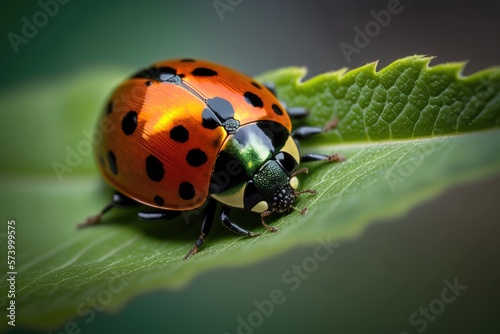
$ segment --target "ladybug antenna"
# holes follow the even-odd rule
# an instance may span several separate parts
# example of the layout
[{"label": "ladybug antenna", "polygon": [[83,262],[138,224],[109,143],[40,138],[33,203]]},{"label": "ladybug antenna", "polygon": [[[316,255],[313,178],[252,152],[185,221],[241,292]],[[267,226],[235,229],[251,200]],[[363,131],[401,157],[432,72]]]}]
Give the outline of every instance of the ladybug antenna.
[{"label": "ladybug antenna", "polygon": [[302,168],[297,170],[290,176],[292,177],[302,173],[306,173],[307,175],[308,171],[308,168]]},{"label": "ladybug antenna", "polygon": [[[305,189],[307,190],[297,191],[294,192],[295,196],[297,196],[304,193],[314,194],[318,193],[315,190],[311,189]],[[293,206],[289,206],[296,211],[300,212],[301,215],[303,215],[307,214],[308,210],[308,208],[306,207],[299,209]]]},{"label": "ladybug antenna", "polygon": [[309,208],[305,207],[301,209],[297,209],[299,208],[292,206],[290,207],[296,211],[300,212],[301,215],[303,215],[307,214],[308,210],[308,209]]},{"label": "ladybug antenna", "polygon": [[[317,193],[316,190],[311,189],[308,189],[299,191],[294,190],[294,195],[297,196],[304,193],[315,194]],[[308,173],[308,169],[306,168],[302,168],[297,170],[290,176],[293,177],[302,173]],[[301,211],[302,213],[305,209],[307,212],[307,208],[305,208]],[[293,206],[291,207],[295,209],[297,209],[293,207]]]}]

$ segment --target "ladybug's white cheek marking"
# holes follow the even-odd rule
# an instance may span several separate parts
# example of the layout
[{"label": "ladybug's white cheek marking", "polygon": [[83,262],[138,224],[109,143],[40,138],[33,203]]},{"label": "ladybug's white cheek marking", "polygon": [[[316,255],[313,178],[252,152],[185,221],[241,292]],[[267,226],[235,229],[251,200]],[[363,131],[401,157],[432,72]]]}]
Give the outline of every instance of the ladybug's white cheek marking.
[{"label": "ladybug's white cheek marking", "polygon": [[291,188],[295,190],[298,188],[299,182],[297,177],[295,176],[294,176],[290,179],[289,183]]},{"label": "ladybug's white cheek marking", "polygon": [[223,192],[211,195],[213,198],[222,203],[236,208],[244,208],[244,193],[246,188],[243,182],[240,186],[233,188]]},{"label": "ladybug's white cheek marking", "polygon": [[285,144],[281,150],[281,151],[285,152],[289,154],[295,159],[297,163],[300,163],[300,156],[297,145],[294,140],[290,135],[289,137]]},{"label": "ladybug's white cheek marking", "polygon": [[250,210],[253,211],[251,212],[262,213],[268,210],[269,208],[268,203],[265,201],[260,201]]}]

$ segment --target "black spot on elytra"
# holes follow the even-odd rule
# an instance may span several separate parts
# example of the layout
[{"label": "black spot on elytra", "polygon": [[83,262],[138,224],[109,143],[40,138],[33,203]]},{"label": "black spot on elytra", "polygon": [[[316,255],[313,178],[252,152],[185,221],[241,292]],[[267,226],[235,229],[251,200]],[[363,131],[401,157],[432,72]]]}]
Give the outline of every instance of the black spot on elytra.
[{"label": "black spot on elytra", "polygon": [[256,82],[252,81],[251,84],[255,87],[259,89],[261,89],[261,85]]},{"label": "black spot on elytra", "polygon": [[101,155],[103,154],[99,154],[99,157],[98,157],[100,165],[103,167],[105,167],[105,161],[103,156]]},{"label": "black spot on elytra", "polygon": [[159,182],[163,179],[164,175],[164,170],[163,165],[159,159],[152,155],[149,155],[146,159],[146,171],[148,176],[152,181]]},{"label": "black spot on elytra", "polygon": [[198,167],[204,164],[207,160],[207,156],[205,152],[200,149],[196,148],[195,149],[191,149],[186,156],[186,160],[190,166],[194,167]]},{"label": "black spot on elytra", "polygon": [[255,94],[247,91],[247,92],[244,93],[244,96],[247,102],[253,106],[255,107],[262,108],[263,106],[263,102],[261,98]]},{"label": "black spot on elytra", "polygon": [[147,68],[135,74],[132,78],[153,79],[151,80],[160,81],[166,81],[170,79],[175,76],[176,76],[176,69],[173,68],[168,66],[164,66],[160,67],[153,66],[148,68]]},{"label": "black spot on elytra", "polygon": [[208,107],[214,112],[221,123],[226,120],[230,118],[233,118],[235,113],[234,109],[231,103],[227,100],[223,98],[217,97],[209,99],[208,99],[206,103],[207,103]]},{"label": "black spot on elytra", "polygon": [[112,112],[113,108],[113,101],[109,101],[109,102],[106,107],[106,113],[109,114]]},{"label": "black spot on elytra", "polygon": [[173,140],[177,142],[182,143],[186,142],[189,138],[189,132],[183,125],[179,125],[177,126],[176,126],[170,130],[170,138]]},{"label": "black spot on elytra", "polygon": [[108,151],[107,158],[109,167],[113,174],[116,175],[118,174],[118,169],[116,159],[116,157],[113,151],[109,150],[111,151]]},{"label": "black spot on elytra", "polygon": [[130,111],[123,117],[121,126],[123,131],[125,135],[129,136],[133,134],[137,127],[138,119],[137,115],[138,116],[137,112],[133,111]]},{"label": "black spot on elytra", "polygon": [[212,141],[212,146],[215,148],[219,148],[220,146],[221,140],[222,139],[218,138]]},{"label": "black spot on elytra", "polygon": [[195,76],[200,76],[204,77],[215,76],[217,75],[217,72],[211,69],[203,67],[200,67],[193,70],[192,73]]},{"label": "black spot on elytra", "polygon": [[216,128],[217,127],[222,125],[221,123],[212,110],[208,108],[205,108],[202,113],[202,126],[208,129],[212,130]]},{"label": "black spot on elytra", "polygon": [[164,202],[164,199],[160,196],[156,195],[154,198],[155,205],[156,204],[160,206],[163,206]]},{"label": "black spot on elytra", "polygon": [[195,191],[194,187],[191,183],[187,182],[182,182],[179,187],[179,195],[182,199],[187,200],[193,199],[195,195]]},{"label": "black spot on elytra", "polygon": [[168,66],[163,66],[158,68],[158,72],[166,74],[171,74],[176,75],[176,69],[173,68]]},{"label": "black spot on elytra", "polygon": [[185,59],[181,59],[180,62],[193,62],[196,60],[189,58],[183,58]]},{"label": "black spot on elytra", "polygon": [[277,104],[273,104],[272,107],[273,110],[276,114],[281,116],[282,114],[283,116],[283,112],[282,110]]}]

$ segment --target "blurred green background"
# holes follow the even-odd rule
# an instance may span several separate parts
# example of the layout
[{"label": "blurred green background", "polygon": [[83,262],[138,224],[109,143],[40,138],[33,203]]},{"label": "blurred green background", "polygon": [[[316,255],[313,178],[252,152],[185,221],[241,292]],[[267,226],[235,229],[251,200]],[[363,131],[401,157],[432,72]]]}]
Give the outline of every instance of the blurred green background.
[{"label": "blurred green background", "polygon": [[[135,332],[210,333],[237,333],[239,317],[246,319],[257,309],[253,301],[267,300],[274,289],[282,290],[286,298],[260,325],[243,332],[268,333],[282,332],[297,333],[416,333],[421,326],[412,326],[408,320],[411,314],[439,299],[446,279],[452,282],[455,277],[468,288],[436,318],[429,321],[424,333],[497,333],[500,292],[498,201],[500,197],[500,177],[458,187],[416,208],[403,217],[372,226],[357,239],[341,242],[339,248],[293,291],[281,278],[284,273],[314,254],[314,247],[301,247],[247,267],[218,270],[203,274],[180,291],[158,291],[136,298],[116,314],[98,313],[92,322],[74,319],[83,333]],[[41,8],[37,1],[3,1],[1,27],[2,77],[0,91],[5,93],[28,84],[43,85],[44,80],[67,77],[79,71],[98,66],[138,69],[158,60],[181,56],[212,60],[254,75],[270,69],[292,65],[306,65],[312,75],[346,66],[353,68],[375,60],[383,67],[397,58],[413,54],[436,55],[438,62],[469,60],[465,73],[500,64],[500,47],[498,43],[500,3],[491,1],[400,1],[401,12],[391,17],[391,21],[348,61],[338,46],[343,42],[354,45],[355,29],[375,20],[370,12],[385,9],[391,1],[283,1],[221,0],[215,3],[234,4],[220,16],[214,6],[214,1],[85,1],[71,0],[39,30],[37,34],[15,52],[7,36],[9,32],[21,34],[23,16],[31,19]],[[24,140],[21,126],[12,142],[1,142],[0,150]],[[9,156],[2,155],[2,169],[9,169]],[[16,216],[9,212],[2,205],[2,215]],[[28,332],[18,328],[11,333]],[[62,327],[52,333],[66,331]],[[3,123],[0,129],[10,127]]]}]

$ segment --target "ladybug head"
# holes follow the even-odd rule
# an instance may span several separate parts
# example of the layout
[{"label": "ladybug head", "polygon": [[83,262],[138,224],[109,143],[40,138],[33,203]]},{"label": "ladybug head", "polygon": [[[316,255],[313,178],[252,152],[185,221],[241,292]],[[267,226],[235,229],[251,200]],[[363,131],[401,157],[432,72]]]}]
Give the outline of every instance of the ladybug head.
[{"label": "ladybug head", "polygon": [[307,212],[307,208],[303,208],[302,210],[295,208],[293,205],[298,195],[304,193],[309,193],[314,194],[317,192],[313,190],[309,190],[299,191],[297,190],[299,182],[296,175],[302,173],[307,173],[307,168],[303,168],[296,171],[291,177],[288,184],[283,187],[276,192],[274,194],[269,204],[270,204],[269,210],[272,212],[283,213],[288,211],[292,209],[296,210],[304,214]]},{"label": "ladybug head", "polygon": [[[284,213],[293,209],[298,211],[302,214],[307,213],[307,208],[299,209],[293,206],[298,195],[305,193],[316,194],[315,190],[305,190],[299,191],[297,190],[299,183],[298,179],[295,175],[302,173],[307,173],[307,168],[303,168],[295,171],[289,176],[284,173],[280,173],[278,168],[276,168],[273,162],[269,162],[253,179],[253,183],[258,187],[260,196],[256,196],[253,191],[247,193],[247,195],[253,194],[249,198],[262,198],[251,210],[259,213],[265,217],[273,212]],[[274,178],[269,178],[270,175],[278,176]],[[253,188],[248,187],[247,191]],[[267,168],[269,171],[265,172]]]},{"label": "ladybug head", "polygon": [[295,200],[297,196],[296,192],[289,184],[275,193],[270,203],[270,209],[279,213],[285,212],[291,209]]}]

